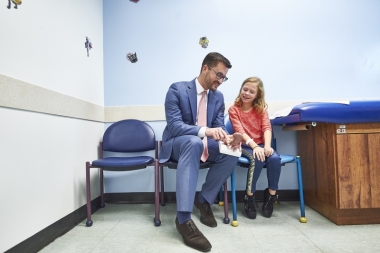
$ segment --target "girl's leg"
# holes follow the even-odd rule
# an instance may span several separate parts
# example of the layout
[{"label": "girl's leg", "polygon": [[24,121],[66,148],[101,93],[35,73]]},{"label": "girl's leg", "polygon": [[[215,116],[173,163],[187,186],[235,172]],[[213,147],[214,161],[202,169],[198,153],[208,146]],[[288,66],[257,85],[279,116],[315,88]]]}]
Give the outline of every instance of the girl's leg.
[{"label": "girl's leg", "polygon": [[281,159],[279,155],[275,150],[274,152],[269,158],[268,156],[266,160],[267,174],[269,192],[273,195],[275,194],[278,189],[278,185],[280,177],[281,171]]},{"label": "girl's leg", "polygon": [[278,152],[274,152],[271,156],[266,158],[267,174],[268,183],[268,187],[264,192],[264,202],[262,208],[262,215],[265,217],[270,218],[272,215],[274,206],[274,202],[275,202],[277,198],[276,196],[276,192],[278,189],[278,184],[280,176],[281,170],[281,161],[280,156],[276,153]]},{"label": "girl's leg", "polygon": [[250,162],[249,168],[247,174],[246,194],[244,198],[244,208],[246,216],[251,219],[255,219],[256,217],[256,208],[258,208],[258,205],[255,198],[254,193],[256,190],[256,185],[258,178],[260,175],[264,163],[261,162],[253,158],[252,152],[254,152],[249,147],[243,146],[242,152],[242,156],[247,158]]}]

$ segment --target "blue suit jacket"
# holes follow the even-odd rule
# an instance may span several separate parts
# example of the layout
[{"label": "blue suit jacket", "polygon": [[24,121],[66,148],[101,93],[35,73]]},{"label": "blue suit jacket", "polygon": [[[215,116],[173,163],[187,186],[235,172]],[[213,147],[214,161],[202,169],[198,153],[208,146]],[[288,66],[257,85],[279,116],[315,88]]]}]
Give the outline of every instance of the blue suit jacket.
[{"label": "blue suit jacket", "polygon": [[[165,103],[165,110],[167,125],[164,130],[162,140],[163,143],[159,158],[159,162],[165,162],[170,159],[173,147],[173,138],[178,136],[187,135],[193,135],[197,136],[201,127],[196,125],[197,113],[197,96],[195,79],[189,82],[178,82],[171,85],[167,93]],[[223,94],[218,91],[213,92],[210,89],[208,94],[207,115],[207,126],[210,128],[220,127],[226,130],[224,124],[224,115],[225,107]]]}]

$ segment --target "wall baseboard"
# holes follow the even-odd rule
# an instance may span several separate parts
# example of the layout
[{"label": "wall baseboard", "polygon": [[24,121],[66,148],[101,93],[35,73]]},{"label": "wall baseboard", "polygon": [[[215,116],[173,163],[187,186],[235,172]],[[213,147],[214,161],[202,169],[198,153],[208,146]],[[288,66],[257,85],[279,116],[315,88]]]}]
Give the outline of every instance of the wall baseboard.
[{"label": "wall baseboard", "polygon": [[[42,230],[8,250],[4,253],[12,253],[29,252],[27,253],[37,252],[49,244],[57,238],[63,235],[69,231],[81,222],[87,218],[86,205],[83,206],[64,217]],[[91,201],[92,213],[96,212],[100,207],[100,196]]]},{"label": "wall baseboard", "polygon": [[[154,192],[135,192],[133,193],[106,193],[104,196],[106,203],[128,204],[135,203],[133,204],[140,203],[154,203]],[[279,201],[299,201],[299,190],[278,190]],[[166,203],[176,203],[176,196],[175,192],[166,192],[164,198]],[[236,191],[236,198],[237,202],[243,202],[245,193],[245,191]],[[257,198],[256,196],[256,201],[263,201],[263,190],[256,191]],[[231,193],[232,192],[228,191],[228,199],[231,203]],[[214,203],[218,203],[218,196]]]}]

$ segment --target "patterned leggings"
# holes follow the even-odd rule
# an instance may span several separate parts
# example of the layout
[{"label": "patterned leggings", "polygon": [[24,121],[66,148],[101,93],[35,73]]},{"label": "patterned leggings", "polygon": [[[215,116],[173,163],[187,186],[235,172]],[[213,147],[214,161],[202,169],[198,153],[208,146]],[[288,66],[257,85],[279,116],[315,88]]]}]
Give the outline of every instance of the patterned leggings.
[{"label": "patterned leggings", "polygon": [[254,174],[255,164],[255,159],[253,157],[252,153],[247,151],[248,150],[242,149],[242,153],[247,157],[249,158],[250,163],[247,175],[247,179],[246,192],[252,193],[251,192],[252,188],[253,172]]}]

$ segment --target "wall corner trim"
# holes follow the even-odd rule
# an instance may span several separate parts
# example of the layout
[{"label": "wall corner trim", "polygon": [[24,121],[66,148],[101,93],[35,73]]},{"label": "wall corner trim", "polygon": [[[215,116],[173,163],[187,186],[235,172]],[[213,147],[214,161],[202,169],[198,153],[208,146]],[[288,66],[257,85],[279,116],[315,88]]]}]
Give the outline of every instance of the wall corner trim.
[{"label": "wall corner trim", "polygon": [[104,107],[76,98],[57,92],[35,85],[0,74],[0,106],[22,110],[30,111],[61,116],[81,119],[99,122],[104,122]]}]

